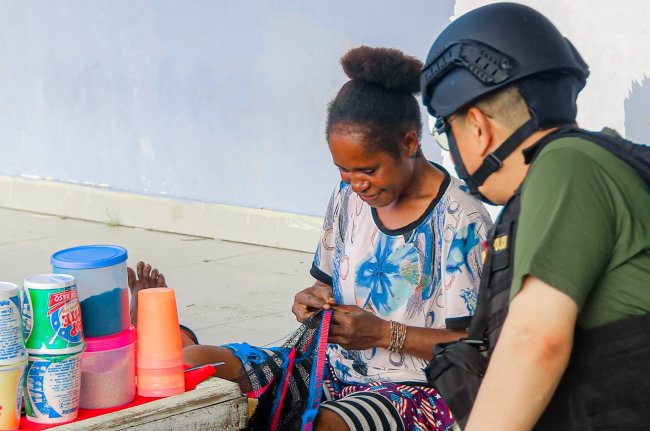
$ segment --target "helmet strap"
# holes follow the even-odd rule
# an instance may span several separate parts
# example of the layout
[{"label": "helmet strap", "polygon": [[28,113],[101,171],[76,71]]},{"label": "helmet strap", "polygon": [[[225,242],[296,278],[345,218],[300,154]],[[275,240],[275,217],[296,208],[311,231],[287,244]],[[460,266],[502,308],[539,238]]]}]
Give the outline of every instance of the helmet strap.
[{"label": "helmet strap", "polygon": [[452,155],[459,178],[467,184],[470,194],[489,204],[493,204],[490,200],[479,192],[478,189],[487,179],[492,174],[501,168],[505,159],[514,152],[519,145],[539,128],[538,119],[531,110],[531,118],[511,134],[495,151],[488,154],[484,159],[482,163],[473,174],[469,174],[463,162],[456,141],[450,129],[448,133],[450,151]]}]

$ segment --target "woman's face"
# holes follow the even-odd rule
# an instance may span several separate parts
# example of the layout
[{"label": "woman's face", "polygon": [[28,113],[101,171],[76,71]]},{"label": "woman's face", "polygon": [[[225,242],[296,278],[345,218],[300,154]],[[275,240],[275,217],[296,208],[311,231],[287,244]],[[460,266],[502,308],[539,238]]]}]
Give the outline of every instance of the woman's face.
[{"label": "woman's face", "polygon": [[373,207],[381,207],[391,204],[402,194],[411,176],[408,172],[408,163],[404,161],[413,160],[403,156],[399,159],[385,151],[368,151],[367,138],[365,134],[353,131],[336,129],[329,132],[329,146],[334,164],[338,167],[342,180],[351,185],[353,191],[358,194],[360,198]]}]

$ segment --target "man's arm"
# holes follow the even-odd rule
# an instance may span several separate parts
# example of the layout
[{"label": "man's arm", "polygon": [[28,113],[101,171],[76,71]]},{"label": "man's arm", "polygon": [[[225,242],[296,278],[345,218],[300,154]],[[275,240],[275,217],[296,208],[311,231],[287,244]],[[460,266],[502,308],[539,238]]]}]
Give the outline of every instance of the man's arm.
[{"label": "man's arm", "polygon": [[530,430],[534,426],[549,402],[568,364],[571,353],[578,309],[576,304],[570,297],[533,276],[526,276],[521,290],[511,302],[508,314],[467,425],[464,431],[481,430]]}]

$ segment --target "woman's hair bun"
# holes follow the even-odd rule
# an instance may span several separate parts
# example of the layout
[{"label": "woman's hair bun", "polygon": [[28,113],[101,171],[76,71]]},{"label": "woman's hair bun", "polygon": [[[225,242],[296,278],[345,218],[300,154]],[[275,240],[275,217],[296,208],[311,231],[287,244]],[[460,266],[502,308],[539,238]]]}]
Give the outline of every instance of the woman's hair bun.
[{"label": "woman's hair bun", "polygon": [[341,62],[345,73],[352,80],[364,81],[381,85],[392,90],[403,91],[411,94],[420,93],[420,74],[423,63],[416,58],[405,54],[401,50],[386,48],[376,48],[364,46],[349,50],[342,58]]}]

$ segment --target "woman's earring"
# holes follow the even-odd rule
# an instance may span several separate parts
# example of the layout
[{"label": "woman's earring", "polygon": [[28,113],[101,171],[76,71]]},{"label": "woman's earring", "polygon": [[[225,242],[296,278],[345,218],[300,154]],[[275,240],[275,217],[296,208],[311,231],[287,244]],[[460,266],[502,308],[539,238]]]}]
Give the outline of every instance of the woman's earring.
[{"label": "woman's earring", "polygon": [[414,159],[418,157],[418,153],[419,153],[421,147],[419,145],[416,150],[411,154],[410,158]]}]

